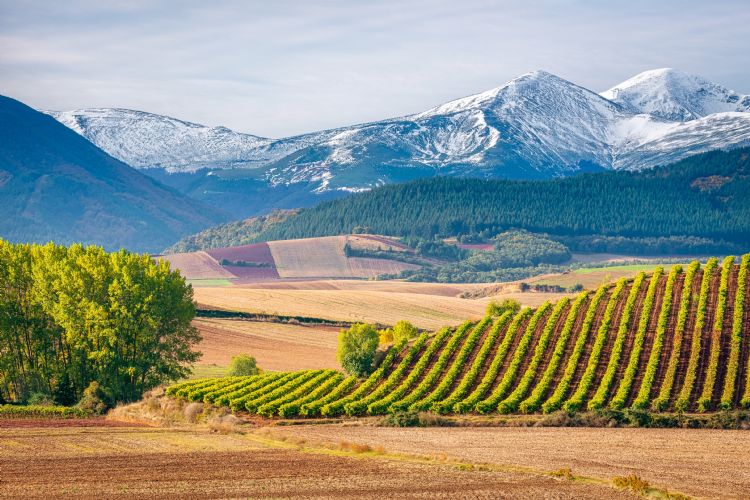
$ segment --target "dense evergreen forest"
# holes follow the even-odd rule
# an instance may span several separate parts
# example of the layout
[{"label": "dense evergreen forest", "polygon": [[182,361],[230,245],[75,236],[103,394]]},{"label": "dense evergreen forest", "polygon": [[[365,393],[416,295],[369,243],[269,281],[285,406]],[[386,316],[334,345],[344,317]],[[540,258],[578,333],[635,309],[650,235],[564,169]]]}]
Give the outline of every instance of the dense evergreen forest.
[{"label": "dense evergreen forest", "polygon": [[319,204],[266,229],[256,239],[262,241],[364,232],[425,238],[474,235],[492,236],[509,228],[520,228],[564,238],[568,248],[584,250],[628,250],[628,246],[649,248],[663,251],[737,251],[749,249],[750,236],[750,147],[727,152],[715,151],[692,157],[671,165],[640,172],[607,172],[543,181],[524,181],[436,178],[380,187],[370,191]]}]

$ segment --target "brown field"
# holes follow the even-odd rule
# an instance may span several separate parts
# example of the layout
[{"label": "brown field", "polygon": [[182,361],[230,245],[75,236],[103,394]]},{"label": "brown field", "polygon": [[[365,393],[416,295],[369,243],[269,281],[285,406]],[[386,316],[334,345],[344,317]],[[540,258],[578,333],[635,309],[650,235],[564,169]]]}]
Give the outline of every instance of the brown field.
[{"label": "brown field", "polygon": [[347,259],[350,270],[351,276],[366,278],[373,278],[385,274],[398,274],[405,270],[413,270],[418,269],[422,266],[393,260],[357,257],[351,257]]},{"label": "brown field", "polygon": [[435,329],[448,325],[456,325],[468,319],[477,319],[483,316],[488,299],[473,300],[443,295],[432,295],[426,298],[424,294],[397,291],[397,286],[385,292],[379,282],[373,282],[376,290],[368,290],[366,285],[357,290],[339,290],[273,289],[261,287],[203,287],[195,289],[195,300],[201,305],[236,311],[312,317],[342,321],[357,321],[393,324],[400,320],[408,320],[420,328]]},{"label": "brown field", "polygon": [[440,462],[428,463],[369,452],[360,453],[304,448],[250,434],[219,434],[193,430],[137,428],[56,428],[39,427],[24,429],[0,429],[0,498],[48,498],[55,497],[88,498],[280,498],[357,498],[368,497],[391,498],[451,498],[471,496],[475,498],[520,497],[591,498],[635,498],[605,485],[561,480],[539,473],[490,470],[462,470],[455,465]]},{"label": "brown field", "polygon": [[227,366],[233,356],[244,353],[253,355],[262,369],[277,371],[328,368],[339,368],[336,355],[338,328],[323,326],[306,326],[228,319],[220,319],[198,318],[193,323],[199,330],[203,338],[197,349],[204,354],[199,363],[201,365],[210,365]]},{"label": "brown field", "polygon": [[320,238],[274,241],[268,243],[280,277],[287,278],[352,277],[343,248],[346,241],[346,236],[333,236]]},{"label": "brown field", "polygon": [[181,253],[159,256],[159,260],[166,260],[170,262],[171,268],[180,270],[182,275],[190,279],[232,279],[237,277],[223,268],[218,262],[205,252],[200,251],[192,253]]},{"label": "brown field", "polygon": [[399,428],[318,425],[285,427],[282,434],[323,442],[349,441],[372,446],[381,446],[390,451],[418,454],[444,453],[453,458],[474,463],[511,464],[545,470],[554,470],[567,467],[575,474],[603,478],[636,474],[655,486],[701,497],[739,498],[747,492],[750,485],[750,433],[745,431],[671,429],[587,428]]}]

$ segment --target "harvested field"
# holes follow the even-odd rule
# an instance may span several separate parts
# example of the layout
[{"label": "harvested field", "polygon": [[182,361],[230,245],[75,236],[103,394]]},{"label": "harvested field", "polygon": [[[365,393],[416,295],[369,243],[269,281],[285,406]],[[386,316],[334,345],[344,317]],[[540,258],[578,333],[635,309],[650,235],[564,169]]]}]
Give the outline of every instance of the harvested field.
[{"label": "harvested field", "polygon": [[466,292],[484,288],[487,284],[462,284],[411,282],[390,280],[384,281],[342,280],[281,280],[274,282],[258,283],[239,285],[243,288],[249,288],[275,290],[336,290],[357,292],[362,291],[371,291],[433,295],[448,297],[457,297]]},{"label": "harvested field", "polygon": [[198,304],[215,308],[235,311],[311,317],[352,322],[360,321],[393,324],[402,319],[407,320],[421,328],[436,329],[446,325],[456,325],[467,319],[478,319],[483,315],[488,299],[473,300],[435,295],[426,300],[425,295],[413,293],[381,291],[369,291],[366,286],[361,290],[307,290],[301,289],[287,290],[242,287],[222,288],[203,287],[195,289],[195,299]]},{"label": "harvested field", "polygon": [[344,247],[346,240],[346,236],[334,236],[309,239],[274,241],[268,243],[280,277],[287,278],[352,277],[344,251]]},{"label": "harvested field", "polygon": [[224,268],[225,269],[233,274],[242,281],[248,281],[252,282],[257,281],[274,280],[280,278],[275,267],[269,266],[270,267],[241,266],[225,265]]},{"label": "harvested field", "polygon": [[403,271],[408,270],[415,270],[421,267],[417,265],[388,259],[383,259],[356,257],[351,257],[347,259],[349,264],[351,277],[374,278],[380,275],[387,274],[398,274]]},{"label": "harvested field", "polygon": [[0,430],[0,461],[3,475],[0,484],[0,498],[45,498],[65,496],[80,498],[174,498],[192,497],[211,498],[243,497],[342,498],[381,497],[416,498],[497,497],[499,492],[508,497],[606,498],[634,498],[604,485],[559,480],[546,475],[511,471],[466,471],[452,465],[384,457],[369,453],[361,455],[328,451],[300,451],[296,446],[248,435],[158,429],[104,428],[52,429],[37,428],[18,430]]},{"label": "harvested field", "polygon": [[269,264],[274,266],[274,260],[267,243],[254,244],[207,250],[208,254],[218,261],[225,260],[233,262],[248,262]]},{"label": "harvested field", "polygon": [[347,243],[353,248],[357,248],[377,250],[398,251],[411,253],[415,253],[412,248],[389,237],[374,235],[349,235],[347,238]]},{"label": "harvested field", "polygon": [[232,319],[218,319],[198,318],[192,324],[199,329],[203,338],[197,349],[203,353],[199,365],[212,365],[227,366],[233,356],[244,353],[252,355],[263,369],[278,371],[326,368],[339,368],[336,355],[338,328],[322,326],[304,326],[265,322],[256,322]]},{"label": "harvested field", "polygon": [[236,276],[222,267],[219,263],[206,252],[201,251],[192,253],[181,253],[159,256],[159,260],[167,260],[170,264],[171,268],[180,270],[181,274],[187,278],[192,279],[234,279]]},{"label": "harvested field", "polygon": [[656,486],[697,496],[735,498],[750,485],[750,433],[743,431],[674,429],[544,428],[396,428],[350,427],[333,425],[285,427],[282,433],[300,438],[325,442],[337,442],[342,439],[372,446],[380,445],[389,450],[416,454],[445,453],[450,457],[471,462],[520,465],[546,470],[568,467],[576,474],[606,478],[635,474]]}]

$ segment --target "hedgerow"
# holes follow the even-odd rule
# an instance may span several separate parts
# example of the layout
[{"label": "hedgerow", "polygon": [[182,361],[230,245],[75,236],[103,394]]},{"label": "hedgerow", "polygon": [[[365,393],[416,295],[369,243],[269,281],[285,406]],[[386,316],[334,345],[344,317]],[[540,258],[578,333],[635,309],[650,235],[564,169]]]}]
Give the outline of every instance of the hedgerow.
[{"label": "hedgerow", "polygon": [[471,366],[464,376],[461,381],[448,398],[438,403],[433,404],[431,410],[438,413],[447,413],[453,410],[453,407],[464,398],[466,394],[475,383],[478,376],[485,364],[491,350],[493,349],[502,330],[514,314],[514,310],[506,310],[495,322],[485,339]]},{"label": "hedgerow", "polygon": [[310,392],[295,399],[279,406],[278,411],[278,415],[284,418],[289,418],[298,415],[303,405],[317,400],[324,397],[329,394],[341,383],[344,378],[343,373],[335,372],[326,381]]},{"label": "hedgerow", "polygon": [[669,319],[672,309],[673,302],[674,286],[678,276],[682,271],[682,266],[673,266],[667,278],[661,308],[657,322],[657,326],[651,351],[647,363],[645,372],[637,395],[631,407],[634,409],[647,409],[656,374],[658,369]]},{"label": "hedgerow", "polygon": [[710,409],[717,375],[718,365],[721,348],[721,339],[724,322],[724,317],[726,310],[729,278],[734,266],[734,256],[727,256],[723,262],[713,327],[711,334],[711,342],[709,356],[709,361],[701,395],[698,400],[698,410],[702,412]]},{"label": "hedgerow", "polygon": [[[741,260],[738,278],[736,295],[734,304],[732,334],[729,359],[727,367],[727,373],[721,399],[721,405],[722,409],[730,409],[733,403],[735,388],[739,367],[739,362],[743,333],[742,329],[748,270],[750,266],[750,254],[744,254]],[[748,379],[745,388],[745,393],[741,399],[740,404],[745,407],[750,406],[750,368],[746,368]]]},{"label": "hedgerow", "polygon": [[565,402],[563,406],[565,410],[570,412],[579,410],[582,406],[589,390],[593,382],[597,366],[612,323],[613,315],[615,309],[619,298],[626,284],[626,279],[622,278],[616,283],[608,302],[587,363],[586,368],[573,395]]},{"label": "hedgerow", "polygon": [[602,408],[605,403],[618,368],[624,345],[630,324],[634,307],[642,284],[645,278],[645,273],[641,272],[636,277],[631,288],[620,318],[620,322],[618,330],[610,355],[605,372],[601,380],[598,388],[592,399],[588,403],[588,409],[593,410]]},{"label": "hedgerow", "polygon": [[452,410],[457,413],[464,413],[475,409],[476,405],[485,395],[489,391],[499,372],[515,337],[522,323],[532,315],[533,310],[529,308],[524,308],[515,315],[504,335],[503,339],[495,354],[494,358],[478,386],[462,401],[455,404]]},{"label": "hedgerow", "polygon": [[646,334],[655,300],[658,283],[664,271],[662,267],[657,267],[652,275],[642,307],[637,329],[633,342],[628,363],[615,395],[610,403],[610,408],[619,410],[625,407],[638,367],[641,352],[644,346]]},{"label": "hedgerow", "polygon": [[[405,373],[411,366],[412,362],[417,355],[423,348],[428,338],[428,333],[423,333],[408,350],[397,367],[391,373],[385,381],[366,397],[349,403],[345,405],[344,409],[347,415],[352,416],[360,415],[366,412],[369,404],[381,399],[401,382]],[[408,342],[408,338],[403,338],[399,341],[400,345],[399,350]]]},{"label": "hedgerow", "polygon": [[439,384],[431,391],[429,395],[408,407],[412,411],[419,411],[427,409],[444,398],[452,386],[479,341],[487,327],[491,323],[492,318],[488,316],[480,321],[470,332],[447,372],[443,374]]},{"label": "hedgerow", "polygon": [[691,349],[685,379],[675,404],[675,408],[679,411],[684,411],[689,407],[690,397],[694,388],[700,354],[702,335],[705,326],[711,278],[718,262],[716,258],[709,259],[704,269],[699,297],[698,307],[691,345]]},{"label": "hedgerow", "polygon": [[582,325],[572,352],[562,376],[551,396],[542,405],[542,411],[546,414],[559,410],[562,406],[565,398],[572,383],[580,360],[583,354],[585,345],[592,327],[598,307],[604,295],[608,289],[610,285],[602,285],[595,293],[590,302]]},{"label": "hedgerow", "polygon": [[326,370],[316,370],[317,374],[306,379],[302,378],[295,379],[295,381],[285,386],[283,391],[280,396],[257,406],[256,413],[259,415],[270,417],[276,414],[282,405],[296,400],[308,394],[314,389],[325,383],[326,380],[336,374],[335,370],[328,369]]},{"label": "hedgerow", "polygon": [[679,363],[680,353],[692,298],[692,291],[693,281],[696,274],[700,267],[699,261],[693,261],[688,267],[684,278],[677,321],[674,331],[672,348],[669,359],[667,369],[660,388],[659,394],[652,403],[652,409],[656,411],[661,411],[667,408],[671,395],[675,380],[676,371]]},{"label": "hedgerow", "polygon": [[372,402],[368,407],[368,414],[375,415],[385,413],[389,408],[392,403],[401,399],[409,391],[424,372],[429,362],[437,351],[441,348],[452,331],[448,328],[442,328],[435,336],[432,341],[404,380],[387,395],[378,401]]},{"label": "hedgerow", "polygon": [[422,380],[408,395],[400,400],[395,402],[390,405],[390,411],[403,411],[422,398],[431,389],[442,373],[445,366],[464,338],[466,332],[471,326],[472,322],[465,322],[454,332],[450,339],[440,353],[435,363]]},{"label": "hedgerow", "polygon": [[299,415],[306,416],[315,416],[319,415],[322,408],[328,404],[336,401],[344,397],[352,391],[356,385],[358,380],[354,374],[341,381],[331,392],[320,396],[319,398],[303,404],[299,407]]},{"label": "hedgerow", "polygon": [[488,397],[481,401],[476,406],[476,410],[480,413],[488,413],[496,410],[499,403],[505,397],[514,381],[518,370],[529,348],[533,338],[533,334],[539,322],[551,307],[551,303],[548,301],[541,305],[536,311],[530,320],[524,334],[521,338],[509,365],[506,370],[499,384]]},{"label": "hedgerow", "polygon": [[30,405],[0,405],[0,418],[85,418],[91,415],[90,413],[78,407],[58,406]]},{"label": "hedgerow", "polygon": [[336,401],[333,401],[323,406],[320,410],[321,416],[336,416],[341,415],[346,404],[359,399],[370,392],[383,380],[386,372],[391,366],[399,351],[403,348],[403,344],[392,346],[378,368],[358,387],[350,394]]},{"label": "hedgerow", "polygon": [[555,374],[566,351],[567,345],[580,309],[588,296],[588,292],[583,292],[576,298],[571,307],[562,330],[558,338],[551,358],[541,378],[531,393],[519,406],[520,411],[524,413],[531,413],[539,409],[543,398],[551,385]]},{"label": "hedgerow", "polygon": [[533,356],[519,382],[515,389],[502,401],[498,404],[498,412],[503,413],[510,413],[516,411],[520,403],[525,396],[535,377],[540,363],[541,363],[545,354],[555,327],[564,310],[568,305],[570,301],[567,297],[560,300],[553,309],[546,323],[535,348]]}]

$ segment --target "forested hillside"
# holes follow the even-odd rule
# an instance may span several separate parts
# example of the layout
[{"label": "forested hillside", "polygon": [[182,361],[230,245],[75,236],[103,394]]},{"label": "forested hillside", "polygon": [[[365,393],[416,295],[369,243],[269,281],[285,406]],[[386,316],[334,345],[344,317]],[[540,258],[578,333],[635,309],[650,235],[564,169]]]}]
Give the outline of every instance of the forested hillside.
[{"label": "forested hillside", "polygon": [[433,334],[423,333],[412,341],[397,341],[369,377],[360,379],[330,370],[272,373],[256,377],[207,379],[170,387],[169,394],[267,416],[300,416],[375,415],[410,410],[443,413],[526,413],[610,409],[701,412],[750,406],[750,343],[747,336],[750,320],[748,269],[750,253],[742,258],[710,259],[703,269],[697,261],[686,267],[658,268],[650,275],[641,273],[631,280],[625,279],[534,309],[508,309],[474,323],[468,321],[455,329],[445,328]]},{"label": "forested hillside", "polygon": [[605,251],[607,245],[661,248],[668,253],[671,247],[720,252],[745,251],[750,237],[750,148],[727,152],[717,151],[695,156],[671,165],[640,172],[608,172],[544,181],[520,181],[438,178],[382,187],[318,205],[267,229],[258,236],[258,241],[342,234],[360,231],[382,234],[425,237],[477,234],[492,236],[507,228],[521,228],[567,238],[566,244],[575,250],[578,245]]}]

